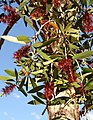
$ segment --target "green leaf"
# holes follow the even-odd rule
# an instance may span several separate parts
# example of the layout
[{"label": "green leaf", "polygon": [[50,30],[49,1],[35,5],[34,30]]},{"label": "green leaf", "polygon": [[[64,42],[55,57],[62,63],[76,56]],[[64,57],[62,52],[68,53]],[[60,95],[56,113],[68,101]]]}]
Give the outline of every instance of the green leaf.
[{"label": "green leaf", "polygon": [[43,58],[47,60],[51,60],[51,59],[47,54],[43,52],[39,49],[37,49],[37,51]]},{"label": "green leaf", "polygon": [[73,59],[83,59],[93,55],[93,51],[87,51],[77,54],[76,53],[73,57]]},{"label": "green leaf", "polygon": [[35,105],[37,105],[41,103],[36,100],[31,100],[33,101],[28,102],[28,104]]},{"label": "green leaf", "polygon": [[24,94],[27,98],[27,94],[23,88],[18,87],[19,91],[23,93],[23,96]]},{"label": "green leaf", "polygon": [[15,69],[16,81],[17,84],[18,77],[18,73],[16,69]]},{"label": "green leaf", "polygon": [[39,70],[37,71],[31,72],[32,75],[36,75],[42,73],[43,73],[44,70],[42,69],[43,70]]},{"label": "green leaf", "polygon": [[55,58],[55,59],[50,60],[46,62],[43,62],[44,65],[47,65],[52,63],[59,58]]},{"label": "green leaf", "polygon": [[92,104],[89,108],[88,106],[88,110],[93,110],[93,106]]},{"label": "green leaf", "polygon": [[27,36],[21,35],[19,36],[17,36],[18,41],[24,41],[26,43],[30,42],[30,40]]},{"label": "green leaf", "polygon": [[4,36],[0,36],[0,38],[4,39],[8,41],[20,44],[26,44],[24,41],[20,41],[15,37],[3,35]]},{"label": "green leaf", "polygon": [[49,12],[51,8],[51,4],[46,3],[46,14],[48,14],[48,12]]},{"label": "green leaf", "polygon": [[45,46],[49,45],[53,42],[57,40],[57,38],[53,38],[49,39],[49,40],[44,42],[40,47],[41,48]]},{"label": "green leaf", "polygon": [[34,79],[32,78],[30,78],[31,83],[33,87],[33,88],[37,87],[37,85]]},{"label": "green leaf", "polygon": [[39,42],[35,42],[32,46],[36,48],[41,47],[43,43]]},{"label": "green leaf", "polygon": [[89,0],[89,6],[91,6],[93,4],[93,0]]},{"label": "green leaf", "polygon": [[0,80],[6,80],[4,81],[11,79],[13,77],[4,76],[0,76]]},{"label": "green leaf", "polygon": [[58,22],[57,23],[62,33],[64,34],[64,29],[62,25]]},{"label": "green leaf", "polygon": [[68,23],[65,29],[66,32],[69,32],[72,26],[72,23]]},{"label": "green leaf", "polygon": [[93,72],[93,70],[89,68],[81,68],[83,69],[83,73],[86,73]]},{"label": "green leaf", "polygon": [[70,50],[78,49],[80,48],[75,45],[70,43],[69,42],[69,46]]},{"label": "green leaf", "polygon": [[27,92],[30,93],[34,93],[39,91],[44,88],[44,85],[39,85],[41,86],[38,86],[34,88]]},{"label": "green leaf", "polygon": [[41,99],[36,96],[32,95],[33,98],[37,101],[42,104],[45,104]]},{"label": "green leaf", "polygon": [[31,22],[25,15],[19,14],[22,19],[26,22],[27,22],[28,25],[33,29],[34,29],[33,24]]},{"label": "green leaf", "polygon": [[44,94],[40,92],[37,92],[37,96],[43,99],[44,99]]},{"label": "green leaf", "polygon": [[87,90],[93,90],[93,82],[89,82],[85,85],[84,89]]},{"label": "green leaf", "polygon": [[70,84],[76,88],[82,87],[76,82],[74,82]]},{"label": "green leaf", "polygon": [[19,86],[21,89],[23,87],[26,79],[26,77],[24,77],[24,79],[23,77]]},{"label": "green leaf", "polygon": [[24,7],[27,3],[27,0],[23,0],[23,2],[21,2],[18,8],[20,9]]},{"label": "green leaf", "polygon": [[14,76],[16,76],[14,71],[7,69],[5,70],[4,70],[8,75],[16,77]]}]

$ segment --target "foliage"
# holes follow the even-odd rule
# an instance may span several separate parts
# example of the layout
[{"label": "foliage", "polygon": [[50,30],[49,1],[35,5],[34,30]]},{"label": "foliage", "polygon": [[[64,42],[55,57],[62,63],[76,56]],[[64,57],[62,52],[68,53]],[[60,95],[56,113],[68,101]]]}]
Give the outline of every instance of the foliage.
[{"label": "foliage", "polygon": [[[3,35],[2,34],[1,39],[4,39],[21,44],[27,44],[14,53],[13,57],[15,58],[15,64],[21,68],[18,72],[16,69],[14,71],[6,69],[5,72],[10,76],[8,77],[0,76],[0,79],[5,81],[6,84],[15,84],[19,91],[20,91],[26,96],[31,94],[33,99],[27,104],[31,104],[35,105],[38,104],[42,104],[46,105],[46,110],[48,105],[55,104],[59,103],[60,105],[64,99],[64,103],[65,103],[72,98],[63,96],[57,99],[56,96],[61,92],[71,88],[72,86],[75,90],[75,97],[78,98],[77,104],[83,104],[83,108],[81,112],[81,115],[89,110],[93,109],[93,59],[93,49],[92,51],[93,45],[93,7],[92,9],[93,4],[93,0],[62,0],[64,1],[58,0],[22,0],[20,1],[16,0],[10,2],[4,1],[0,2],[0,6],[5,9],[0,15],[0,22],[6,23],[10,27],[17,22],[19,18],[23,19],[25,26],[29,25],[32,29],[36,31],[35,35],[30,39],[28,36],[22,35],[15,37]],[[18,4],[18,6],[16,9],[12,8],[12,3],[14,2]],[[4,91],[11,86],[4,88],[3,91],[6,94]],[[18,17],[17,19],[13,19],[14,15]],[[4,13],[7,9],[7,14]],[[12,90],[8,91],[8,94]]]}]

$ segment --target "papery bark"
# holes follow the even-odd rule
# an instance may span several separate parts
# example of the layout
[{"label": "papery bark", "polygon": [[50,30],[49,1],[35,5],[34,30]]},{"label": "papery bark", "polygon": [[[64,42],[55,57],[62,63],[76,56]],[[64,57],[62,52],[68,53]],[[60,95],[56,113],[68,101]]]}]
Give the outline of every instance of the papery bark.
[{"label": "papery bark", "polygon": [[56,97],[56,98],[64,96],[69,97],[71,97],[71,99],[69,99],[69,101],[65,104],[56,105],[48,106],[48,110],[47,108],[48,112],[49,118],[48,120],[53,120],[57,118],[59,118],[56,120],[60,120],[60,118],[63,120],[80,120],[79,109],[77,102],[77,98],[75,96],[75,91],[73,87],[69,89],[64,91],[64,92],[59,93]]}]

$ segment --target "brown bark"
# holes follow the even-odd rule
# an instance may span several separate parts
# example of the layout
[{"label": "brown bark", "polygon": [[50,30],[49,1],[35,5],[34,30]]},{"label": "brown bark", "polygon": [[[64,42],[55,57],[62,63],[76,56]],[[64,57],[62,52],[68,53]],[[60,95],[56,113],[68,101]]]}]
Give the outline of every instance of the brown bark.
[{"label": "brown bark", "polygon": [[74,88],[71,88],[67,90],[58,94],[56,97],[56,98],[64,96],[69,97],[71,97],[71,100],[70,98],[66,104],[56,105],[48,106],[48,110],[47,108],[48,112],[49,118],[48,120],[54,120],[55,118],[59,118],[55,120],[60,120],[61,117],[61,120],[80,120],[79,113],[79,109],[77,104],[77,100],[75,96],[75,92]]}]

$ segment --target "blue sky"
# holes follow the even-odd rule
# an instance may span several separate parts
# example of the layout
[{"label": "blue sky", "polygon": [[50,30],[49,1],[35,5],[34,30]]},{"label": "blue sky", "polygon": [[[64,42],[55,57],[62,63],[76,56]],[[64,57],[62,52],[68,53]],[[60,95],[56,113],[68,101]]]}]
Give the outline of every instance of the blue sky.
[{"label": "blue sky", "polygon": [[[40,105],[34,106],[28,105],[27,102],[29,102],[31,100],[31,96],[26,97],[21,93],[16,90],[15,90],[8,96],[6,96],[0,97],[0,120],[47,120],[47,112],[42,116],[41,114],[44,108],[44,106]],[[0,52],[0,75],[5,75],[4,69],[5,71],[5,69],[9,69],[13,70],[16,66],[13,62],[14,58],[13,60],[13,53],[23,45],[19,44],[13,43],[6,41],[5,42],[3,46],[1,51]],[[25,27],[23,22],[21,19],[13,28],[9,33],[8,35],[15,36],[22,35],[26,35],[30,37],[34,34],[30,27]],[[6,26],[7,25],[0,24],[0,34],[1,36],[3,32]],[[5,86],[3,82],[1,80],[0,83],[0,93],[3,86],[4,87]]]}]

